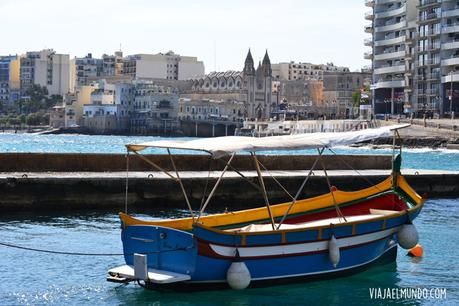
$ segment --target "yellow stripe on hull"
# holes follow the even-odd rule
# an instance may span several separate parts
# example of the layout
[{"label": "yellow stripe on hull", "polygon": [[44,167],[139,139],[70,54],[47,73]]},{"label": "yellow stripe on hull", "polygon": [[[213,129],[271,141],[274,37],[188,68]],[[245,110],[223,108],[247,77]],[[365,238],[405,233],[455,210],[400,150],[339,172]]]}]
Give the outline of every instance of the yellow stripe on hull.
[{"label": "yellow stripe on hull", "polygon": [[[258,208],[204,216],[200,218],[200,224],[209,227],[216,227],[227,226],[233,224],[253,223],[255,221],[260,220],[269,219],[269,215],[265,206]],[[357,191],[350,192],[337,190],[333,192],[337,204],[340,205],[368,197],[392,189],[392,177],[389,177],[377,185]],[[188,231],[192,229],[193,222],[192,218],[169,219],[154,221],[146,221],[137,219],[123,213],[119,213],[124,226],[139,225],[152,225],[168,227]],[[298,200],[290,211],[290,215],[326,208],[333,207],[333,200],[331,192],[323,195],[308,199]],[[397,185],[404,191],[418,204],[422,201],[422,197],[417,194],[408,184],[402,175],[397,176]],[[290,202],[270,206],[274,217],[282,217],[289,206]]]}]

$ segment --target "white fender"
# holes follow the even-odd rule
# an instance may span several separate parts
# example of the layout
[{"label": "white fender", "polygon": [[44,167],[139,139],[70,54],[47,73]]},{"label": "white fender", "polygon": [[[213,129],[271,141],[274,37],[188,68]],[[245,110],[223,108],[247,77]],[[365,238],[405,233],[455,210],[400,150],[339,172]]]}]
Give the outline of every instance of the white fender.
[{"label": "white fender", "polygon": [[240,261],[234,261],[230,266],[227,271],[227,281],[229,285],[232,289],[239,290],[240,290],[244,289],[248,287],[251,281],[251,275],[245,263]]},{"label": "white fender", "polygon": [[415,226],[412,224],[403,224],[397,234],[397,237],[398,243],[402,248],[406,249],[410,249],[416,246],[419,240],[418,233]]},{"label": "white fender", "polygon": [[340,252],[338,244],[338,242],[333,234],[328,244],[329,250],[329,258],[335,269],[340,260]]}]

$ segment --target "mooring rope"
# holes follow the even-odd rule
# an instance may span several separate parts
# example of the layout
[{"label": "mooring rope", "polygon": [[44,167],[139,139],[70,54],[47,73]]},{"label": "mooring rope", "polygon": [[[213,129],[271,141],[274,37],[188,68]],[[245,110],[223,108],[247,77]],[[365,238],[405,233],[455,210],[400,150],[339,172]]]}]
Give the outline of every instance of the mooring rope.
[{"label": "mooring rope", "polygon": [[[135,254],[133,253],[89,253],[75,252],[59,251],[43,249],[27,247],[8,243],[0,242],[1,247],[2,246],[19,249],[37,252],[63,255],[82,256],[124,256],[126,255],[131,256]],[[185,251],[191,248],[191,247],[185,247],[168,250],[161,251],[143,252],[140,254],[153,254],[169,252],[176,251]]]}]

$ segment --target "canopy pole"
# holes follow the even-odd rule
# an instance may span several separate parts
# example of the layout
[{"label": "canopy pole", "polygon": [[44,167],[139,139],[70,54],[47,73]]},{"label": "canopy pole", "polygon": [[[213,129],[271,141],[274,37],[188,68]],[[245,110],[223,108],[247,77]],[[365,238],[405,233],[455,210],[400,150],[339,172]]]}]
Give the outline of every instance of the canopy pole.
[{"label": "canopy pole", "polygon": [[236,153],[234,152],[226,164],[224,169],[223,169],[222,173],[215,184],[209,195],[201,209],[197,218],[196,222],[199,221],[200,218],[202,214],[205,210],[213,195],[221,181],[228,168]]},{"label": "canopy pole", "polygon": [[[243,174],[237,169],[232,166],[233,165],[228,165],[229,169],[230,169],[235,172],[248,183],[257,190],[260,191],[261,191],[261,187],[253,182]],[[225,164],[224,162],[219,159],[216,159],[224,164]]]},{"label": "canopy pole", "polygon": [[171,178],[176,181],[178,181],[178,178],[177,178],[172,175],[166,170],[156,164],[148,159],[144,156],[143,155],[136,152],[136,151],[132,151],[143,160],[152,166],[156,169],[164,173]]},{"label": "canopy pole", "polygon": [[127,215],[128,207],[128,195],[129,177],[129,150],[127,150],[126,157],[126,174],[125,191],[125,212]]},{"label": "canopy pole", "polygon": [[188,207],[193,221],[194,221],[194,214],[188,197],[186,193],[185,189],[181,180],[171,153],[169,148],[167,148],[167,151],[169,156],[174,170],[176,174],[177,179],[180,186]]},{"label": "canopy pole", "polygon": [[270,219],[271,219],[272,227],[273,230],[276,230],[273,216],[269,202],[265,186],[261,172],[258,160],[256,156],[255,152],[251,152],[252,155],[254,159],[256,169],[260,183],[261,188],[265,203],[266,204]]},{"label": "canopy pole", "polygon": [[333,200],[333,203],[335,207],[338,217],[342,217],[343,218],[346,223],[347,221],[345,217],[340,210],[338,206],[335,197],[333,189],[332,191],[332,186],[331,186],[327,171],[326,170],[325,164],[323,162],[321,158],[320,161],[321,164],[326,178],[327,184]]},{"label": "canopy pole", "polygon": [[301,193],[309,179],[312,174],[312,173],[320,158],[325,149],[325,147],[320,150],[319,149],[319,154],[313,164],[307,176],[304,181],[303,181],[294,198],[289,206],[287,210],[284,214],[277,228],[278,230],[282,224],[283,223],[290,212],[293,206],[296,202]]},{"label": "canopy pole", "polygon": [[284,186],[278,181],[264,165],[259,161],[258,162],[262,167],[271,177],[284,192],[293,200],[294,198]]}]

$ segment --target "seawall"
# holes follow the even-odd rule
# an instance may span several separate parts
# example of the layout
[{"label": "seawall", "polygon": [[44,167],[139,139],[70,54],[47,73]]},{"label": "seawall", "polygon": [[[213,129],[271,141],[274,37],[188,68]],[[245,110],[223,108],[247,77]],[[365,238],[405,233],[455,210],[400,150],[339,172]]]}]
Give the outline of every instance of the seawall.
[{"label": "seawall", "polygon": [[[0,154],[0,208],[2,212],[13,211],[71,210],[78,209],[123,209],[125,201],[125,187],[126,179],[124,155],[78,154]],[[137,157],[132,157],[130,163],[128,202],[130,208],[164,207],[185,209],[186,205],[178,183],[168,178],[160,172],[150,171],[151,167]],[[349,169],[342,161],[333,156],[324,157],[331,184],[342,190],[358,190],[380,182],[390,175],[390,156],[349,156],[342,157],[359,172],[340,169]],[[271,203],[287,202],[289,198],[269,174],[274,176],[291,194],[295,194],[313,162],[315,156],[259,156],[262,162],[271,173],[264,172],[265,182]],[[223,166],[213,161],[211,168],[215,170],[209,173],[209,158],[205,156],[189,155],[174,158],[178,168],[184,170],[180,172],[185,188],[194,208],[199,208],[204,193],[208,195]],[[211,209],[221,210],[227,207],[231,210],[264,205],[260,192],[234,172],[229,171],[223,180],[210,205]],[[403,173],[413,188],[420,194],[426,193],[429,197],[459,197],[459,172],[419,170],[403,170]],[[324,171],[316,170],[300,197],[310,197],[328,192]],[[242,172],[251,183],[258,184],[258,180],[253,169],[253,162],[249,156],[239,156],[233,165]],[[170,170],[170,162],[167,156],[154,155],[148,157]]]}]

